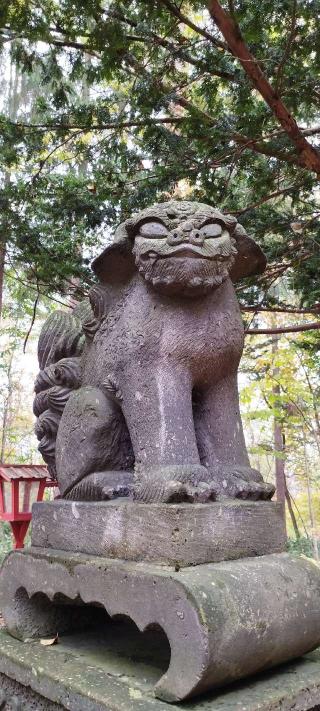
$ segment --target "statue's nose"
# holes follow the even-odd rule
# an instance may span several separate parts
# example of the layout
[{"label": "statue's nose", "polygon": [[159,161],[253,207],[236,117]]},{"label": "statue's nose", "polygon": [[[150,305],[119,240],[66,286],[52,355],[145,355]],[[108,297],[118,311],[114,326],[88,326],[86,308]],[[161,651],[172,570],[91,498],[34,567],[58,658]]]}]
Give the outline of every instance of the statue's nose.
[{"label": "statue's nose", "polygon": [[202,245],[204,244],[205,236],[202,234],[197,230],[193,230],[190,234],[189,239],[190,242],[195,245]]},{"label": "statue's nose", "polygon": [[179,244],[183,242],[190,243],[197,245],[203,245],[205,237],[198,230],[192,229],[181,229],[181,228],[172,231],[169,235],[167,239],[168,244],[172,245]]},{"label": "statue's nose", "polygon": [[182,231],[177,229],[178,230],[174,230],[168,235],[167,239],[167,243],[172,246],[178,244],[179,244],[184,241],[187,241],[188,238],[186,234]]}]

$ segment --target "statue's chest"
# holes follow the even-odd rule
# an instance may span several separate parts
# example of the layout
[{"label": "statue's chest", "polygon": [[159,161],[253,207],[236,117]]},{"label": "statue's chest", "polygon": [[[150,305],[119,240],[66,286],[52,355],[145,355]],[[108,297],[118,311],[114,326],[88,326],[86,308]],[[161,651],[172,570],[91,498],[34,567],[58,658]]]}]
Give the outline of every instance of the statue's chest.
[{"label": "statue's chest", "polygon": [[165,325],[162,330],[161,345],[162,351],[182,361],[185,360],[195,367],[215,367],[220,360],[225,357],[237,357],[242,350],[243,344],[243,326],[237,310],[215,311],[204,310],[197,313],[190,313],[186,310],[180,314],[172,315],[169,319],[164,321]]},{"label": "statue's chest", "polygon": [[96,362],[101,370],[110,369],[122,371],[132,362],[143,363],[150,368],[157,367],[162,363],[168,362],[173,365],[183,366],[192,371],[195,381],[200,372],[212,373],[220,370],[220,365],[228,360],[231,364],[238,361],[243,348],[243,328],[238,306],[232,292],[195,302],[184,300],[178,301],[161,299],[156,296],[136,291],[122,304],[122,308],[117,308],[110,311],[94,341],[93,350],[97,352]]},{"label": "statue's chest", "polygon": [[214,369],[222,358],[228,357],[233,358],[233,354],[237,357],[242,350],[243,340],[243,326],[237,307],[224,310],[207,308],[202,304],[196,306],[184,304],[180,307],[165,304],[157,305],[152,304],[149,310],[136,312],[134,318],[125,318],[119,326],[121,330],[121,337],[115,332],[110,335],[110,342],[119,344],[121,351],[121,361],[128,356],[135,358],[142,356],[144,361],[163,361],[168,360],[173,363],[183,364],[196,370],[205,364],[207,369]]}]

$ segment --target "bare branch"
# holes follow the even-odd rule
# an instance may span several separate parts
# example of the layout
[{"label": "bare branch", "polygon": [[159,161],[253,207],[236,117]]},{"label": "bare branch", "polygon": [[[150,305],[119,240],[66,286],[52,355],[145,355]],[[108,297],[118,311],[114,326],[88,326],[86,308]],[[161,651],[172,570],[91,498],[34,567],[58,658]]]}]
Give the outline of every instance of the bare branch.
[{"label": "bare branch", "polygon": [[282,306],[268,307],[263,307],[258,304],[253,306],[248,306],[240,305],[241,311],[246,312],[252,312],[256,313],[261,312],[276,313],[282,313],[305,314],[314,314],[320,312],[320,305],[316,305],[312,307],[303,309]]},{"label": "bare branch", "polygon": [[294,326],[283,327],[275,328],[252,328],[245,331],[245,335],[266,334],[273,334],[290,333],[307,331],[320,329],[320,321],[316,322],[311,322],[311,323]]},{"label": "bare branch", "polygon": [[25,353],[28,340],[32,331],[33,326],[35,321],[38,303],[40,298],[40,293],[39,288],[37,283],[37,294],[34,302],[32,318],[29,329],[28,330],[24,340],[23,349],[23,353]]}]

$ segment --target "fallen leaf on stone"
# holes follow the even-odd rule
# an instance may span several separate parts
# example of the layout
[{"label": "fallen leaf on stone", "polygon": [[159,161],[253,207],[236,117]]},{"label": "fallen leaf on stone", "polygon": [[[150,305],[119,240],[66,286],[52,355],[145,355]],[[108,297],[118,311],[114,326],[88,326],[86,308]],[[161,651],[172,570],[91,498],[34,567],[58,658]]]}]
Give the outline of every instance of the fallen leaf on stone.
[{"label": "fallen leaf on stone", "polygon": [[40,644],[44,646],[51,646],[58,643],[58,633],[55,637],[51,638],[42,639],[40,640]]}]

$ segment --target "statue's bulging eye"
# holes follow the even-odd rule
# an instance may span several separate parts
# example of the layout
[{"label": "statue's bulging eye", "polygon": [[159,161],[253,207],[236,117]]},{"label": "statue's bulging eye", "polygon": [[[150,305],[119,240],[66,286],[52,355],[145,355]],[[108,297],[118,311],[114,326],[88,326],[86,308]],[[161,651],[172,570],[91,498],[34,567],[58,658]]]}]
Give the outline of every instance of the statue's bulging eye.
[{"label": "statue's bulging eye", "polygon": [[222,227],[220,224],[216,223],[210,223],[208,224],[203,226],[200,231],[203,236],[208,237],[217,237],[221,235],[222,231]]},{"label": "statue's bulging eye", "polygon": [[148,222],[141,225],[139,229],[139,234],[145,237],[156,238],[162,237],[164,238],[168,236],[168,231],[166,227],[162,223],[156,222]]}]

